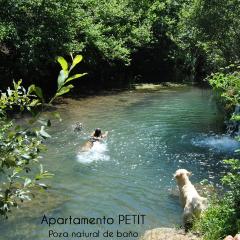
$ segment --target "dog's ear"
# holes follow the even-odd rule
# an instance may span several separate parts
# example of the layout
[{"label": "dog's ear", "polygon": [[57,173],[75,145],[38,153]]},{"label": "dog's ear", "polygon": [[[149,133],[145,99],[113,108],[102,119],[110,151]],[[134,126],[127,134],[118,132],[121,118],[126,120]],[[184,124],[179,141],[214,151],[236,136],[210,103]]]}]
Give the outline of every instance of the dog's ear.
[{"label": "dog's ear", "polygon": [[192,174],[193,173],[188,171],[187,174],[187,176],[191,176]]},{"label": "dog's ear", "polygon": [[174,175],[175,178],[179,178],[184,174],[181,172],[176,172]]}]

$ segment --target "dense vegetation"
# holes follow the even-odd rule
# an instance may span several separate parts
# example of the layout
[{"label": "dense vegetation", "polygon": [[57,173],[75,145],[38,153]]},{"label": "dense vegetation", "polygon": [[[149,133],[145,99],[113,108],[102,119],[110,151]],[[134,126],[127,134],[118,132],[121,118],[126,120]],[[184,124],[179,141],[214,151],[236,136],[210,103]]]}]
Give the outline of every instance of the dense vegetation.
[{"label": "dense vegetation", "polygon": [[159,81],[165,80],[180,80],[190,78],[199,81],[213,70],[218,70],[220,66],[225,66],[235,61],[239,61],[240,53],[238,46],[240,42],[239,23],[240,6],[237,0],[220,1],[214,0],[183,0],[179,1],[161,0],[147,1],[127,0],[115,1],[77,0],[62,1],[54,0],[31,0],[27,1],[15,0],[1,0],[0,19],[0,55],[1,59],[0,70],[1,78],[7,85],[14,79],[22,78],[27,82],[52,85],[51,81],[56,73],[56,68],[53,64],[55,57],[60,54],[67,56],[71,53],[82,53],[86,56],[85,67],[89,73],[89,79],[94,79],[98,82],[127,82],[134,76],[143,77]]},{"label": "dense vegetation", "polygon": [[185,67],[188,66],[193,76],[197,77],[201,79],[212,71],[217,71],[221,68],[240,60],[240,50],[239,52],[240,36],[239,27],[240,21],[239,17],[240,11],[240,5],[238,0],[189,0],[184,2],[179,13],[180,17],[176,29],[175,40],[183,51],[181,53],[185,55],[183,58]]},{"label": "dense vegetation", "polygon": [[[46,109],[46,105],[41,88],[34,85],[29,86],[27,90],[21,85],[22,81],[17,83],[13,82],[13,89],[8,88],[7,91],[1,94],[0,103],[0,122],[1,126],[0,133],[0,171],[1,175],[0,190],[0,214],[7,217],[9,212],[13,207],[17,207],[20,203],[26,200],[30,200],[34,196],[32,192],[47,187],[41,180],[52,176],[52,174],[45,170],[40,162],[40,153],[47,148],[43,144],[43,140],[51,136],[44,129],[50,127],[51,123],[50,119],[43,119],[41,116],[42,111]],[[70,91],[74,87],[69,82],[82,76],[85,74],[77,74],[70,76],[71,70],[82,60],[82,56],[78,55],[72,60],[72,64],[69,68],[67,61],[62,57],[57,57],[62,69],[59,74],[57,84],[57,90],[55,94],[51,99],[47,105],[48,106],[58,97]],[[18,124],[11,119],[11,113],[16,112],[31,112],[33,117],[29,119],[28,124]],[[59,118],[59,113],[53,112],[52,116]]]},{"label": "dense vegetation", "polygon": [[[194,229],[200,232],[206,240],[210,239],[213,240],[222,239],[228,235],[234,235],[240,232],[240,160],[238,159],[223,160],[225,164],[229,165],[228,172],[222,179],[222,182],[225,187],[226,191],[223,195],[213,197],[211,200],[210,205],[200,220],[195,223]],[[233,64],[212,75],[208,79],[214,89],[217,96],[229,114],[231,114],[231,120],[234,124],[236,129],[232,131],[239,131],[240,127],[240,113],[237,111],[234,112],[235,107],[240,105],[240,75],[239,66]],[[236,138],[240,141],[239,132],[237,132]]]}]

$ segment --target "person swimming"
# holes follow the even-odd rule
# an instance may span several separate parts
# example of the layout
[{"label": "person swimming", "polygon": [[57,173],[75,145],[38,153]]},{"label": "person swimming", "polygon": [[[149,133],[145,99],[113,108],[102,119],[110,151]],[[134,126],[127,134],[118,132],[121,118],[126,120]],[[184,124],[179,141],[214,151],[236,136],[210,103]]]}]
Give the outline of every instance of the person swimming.
[{"label": "person swimming", "polygon": [[81,132],[83,129],[83,124],[77,121],[75,124],[74,128],[74,132]]},{"label": "person swimming", "polygon": [[81,149],[81,151],[89,151],[93,146],[95,142],[99,142],[103,140],[103,139],[107,137],[108,133],[108,131],[107,131],[103,134],[100,128],[96,128],[94,132],[91,135],[89,139],[83,146]]},{"label": "person swimming", "polygon": [[91,136],[89,140],[95,142],[95,141],[99,141],[105,138],[106,136],[107,138],[108,132],[107,130],[103,135],[101,130],[102,129],[98,128],[91,134]]}]

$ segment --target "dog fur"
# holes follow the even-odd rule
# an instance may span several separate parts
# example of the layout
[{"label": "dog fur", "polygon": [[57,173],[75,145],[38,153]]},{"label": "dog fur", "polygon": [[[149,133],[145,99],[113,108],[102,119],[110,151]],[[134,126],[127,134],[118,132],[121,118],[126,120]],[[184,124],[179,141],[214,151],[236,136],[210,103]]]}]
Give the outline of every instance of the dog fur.
[{"label": "dog fur", "polygon": [[199,218],[201,214],[201,212],[205,210],[207,206],[207,199],[203,197],[200,196],[194,186],[189,179],[189,176],[191,176],[191,172],[190,172],[185,169],[179,169],[175,172],[174,176],[176,180],[179,189],[180,195],[179,194],[181,204],[184,209],[183,216],[183,221],[185,230],[189,230],[188,229],[192,224],[192,223],[195,218]]}]

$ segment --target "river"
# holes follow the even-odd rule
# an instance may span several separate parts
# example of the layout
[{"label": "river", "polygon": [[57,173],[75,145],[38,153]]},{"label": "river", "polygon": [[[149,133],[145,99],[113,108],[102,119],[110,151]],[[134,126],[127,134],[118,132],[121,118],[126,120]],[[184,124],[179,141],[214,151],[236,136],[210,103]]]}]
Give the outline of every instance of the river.
[{"label": "river", "polygon": [[[171,227],[181,224],[181,217],[182,211],[177,198],[171,195],[171,189],[175,189],[176,184],[172,174],[179,168],[185,168],[193,172],[192,182],[197,183],[204,179],[213,183],[217,183],[224,168],[220,162],[224,158],[232,155],[237,146],[235,141],[222,134],[223,116],[218,110],[211,91],[194,87],[180,87],[176,88],[165,88],[158,91],[124,91],[120,93],[108,94],[76,99],[66,99],[57,107],[62,118],[62,122],[55,121],[49,132],[53,136],[48,142],[48,152],[44,154],[42,159],[44,167],[56,175],[49,181],[51,188],[48,194],[54,194],[54,197],[45,197],[38,203],[34,205],[34,209],[29,208],[14,214],[6,221],[0,223],[1,239],[34,240],[45,239],[80,239],[78,238],[48,238],[49,229],[59,232],[79,232],[83,230],[87,232],[96,230],[105,231],[137,232],[140,236],[146,229],[164,226]],[[79,225],[69,224],[48,226],[44,223],[40,224],[44,213],[48,217],[112,217],[116,222],[111,225]],[[87,140],[89,135],[97,127],[109,131],[108,139],[102,144],[94,146],[94,149],[87,153],[78,153],[78,148]],[[118,214],[146,215],[144,224],[117,224]],[[73,126],[77,120],[85,126],[82,132],[73,132]],[[137,239],[115,237],[107,239]]]}]

